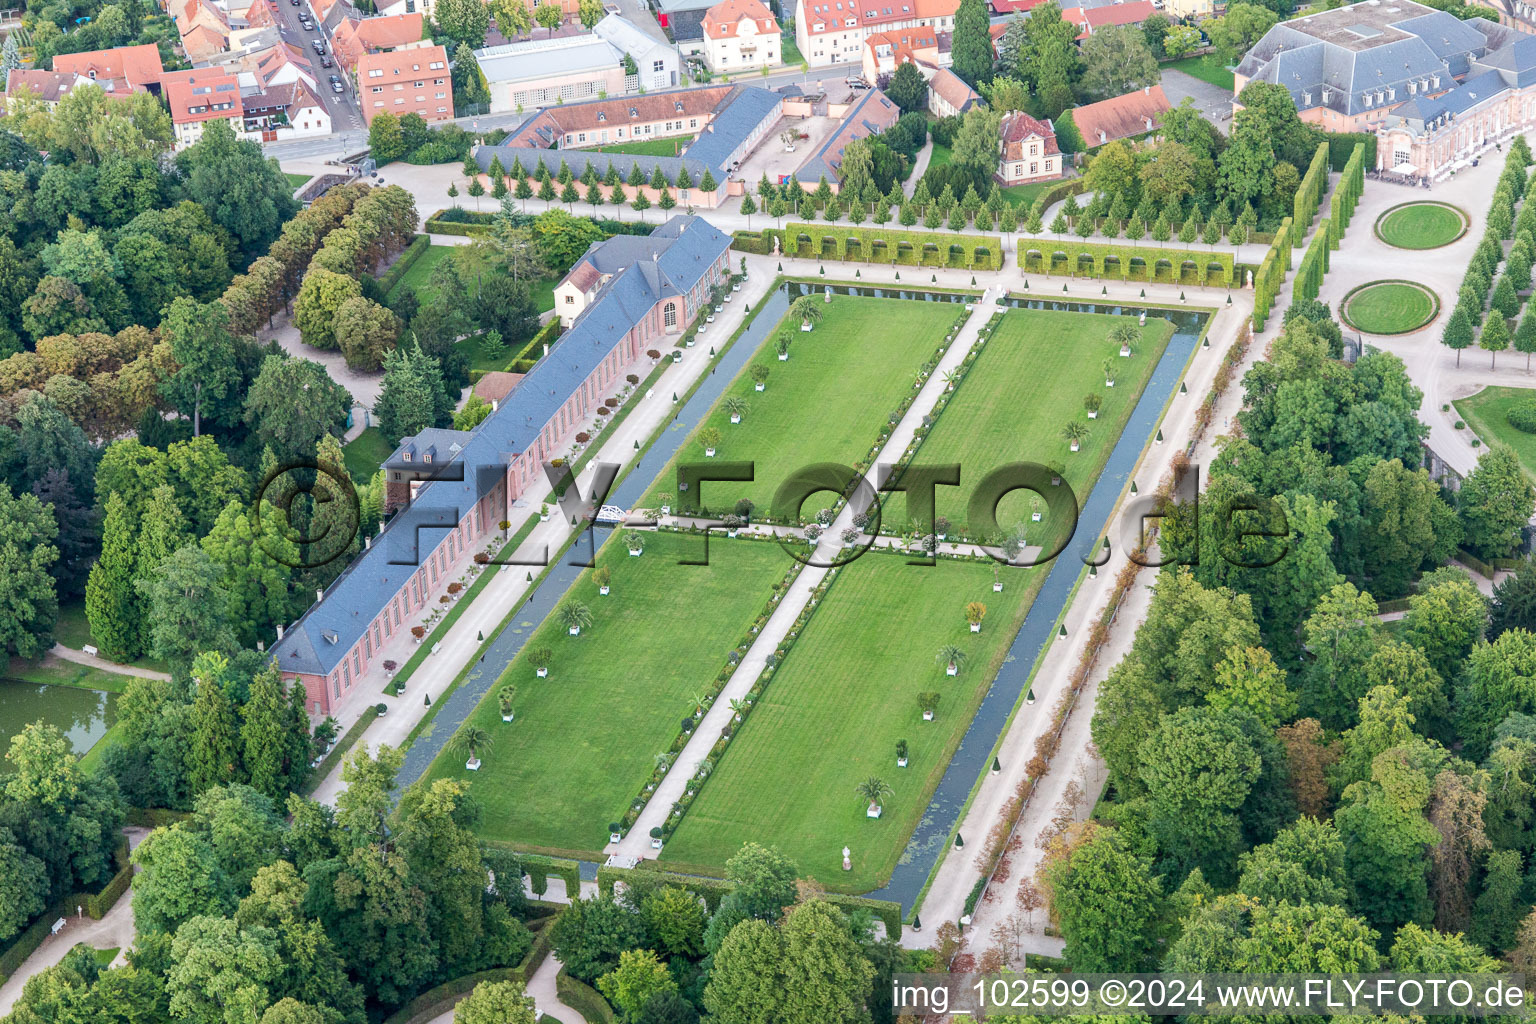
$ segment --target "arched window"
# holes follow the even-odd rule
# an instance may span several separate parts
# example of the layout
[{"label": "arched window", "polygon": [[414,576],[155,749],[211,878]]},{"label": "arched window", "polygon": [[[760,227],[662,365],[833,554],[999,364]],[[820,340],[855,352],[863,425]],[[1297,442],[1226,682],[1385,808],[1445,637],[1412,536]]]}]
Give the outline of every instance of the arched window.
[{"label": "arched window", "polygon": [[677,308],[675,302],[668,302],[663,309],[664,328],[672,329],[677,326]]}]

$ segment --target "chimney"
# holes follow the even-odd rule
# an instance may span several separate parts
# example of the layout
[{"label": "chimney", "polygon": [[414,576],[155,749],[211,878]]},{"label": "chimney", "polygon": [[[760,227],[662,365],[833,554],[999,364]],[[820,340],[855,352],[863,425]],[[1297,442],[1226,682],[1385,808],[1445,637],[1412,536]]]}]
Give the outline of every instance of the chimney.
[{"label": "chimney", "polygon": [[278,641],[282,641],[284,634],[284,626],[281,624],[277,624],[275,628],[276,630],[276,637]]},{"label": "chimney", "polygon": [[1149,95],[1150,91],[1150,86],[1144,86],[1143,91],[1144,95]]},{"label": "chimney", "polygon": [[371,547],[371,538],[366,536],[364,537],[365,545],[365,550]]},{"label": "chimney", "polygon": [[492,413],[496,412],[498,408],[498,400],[494,399],[491,401]]},{"label": "chimney", "polygon": [[323,589],[316,589],[316,604],[323,600]]}]

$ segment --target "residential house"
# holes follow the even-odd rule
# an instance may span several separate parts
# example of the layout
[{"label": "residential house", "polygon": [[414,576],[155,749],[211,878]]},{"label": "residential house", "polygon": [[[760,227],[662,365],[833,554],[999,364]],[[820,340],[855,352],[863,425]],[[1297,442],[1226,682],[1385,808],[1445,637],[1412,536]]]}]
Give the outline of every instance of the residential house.
[{"label": "residential house", "polygon": [[647,238],[621,235],[590,248],[571,273],[600,276],[568,330],[473,431],[428,430],[403,439],[384,463],[386,504],[396,512],[339,577],[295,623],[280,628],[272,653],[287,685],[304,687],[306,707],[315,718],[333,713],[348,698],[374,702],[379,686],[363,684],[369,670],[390,655],[405,661],[410,628],[438,606],[438,595],[469,566],[471,558],[513,513],[514,504],[541,500],[548,489],[546,463],[569,454],[573,438],[597,405],[630,372],[645,367],[647,349],[670,346],[707,304],[711,289],[729,275],[731,238],[698,217],[678,216],[659,227]]},{"label": "residential house", "polygon": [[872,34],[907,28],[931,28],[942,31],[952,31],[959,0],[797,0],[795,23],[796,43],[804,59],[811,67],[839,63],[862,64],[866,39]]},{"label": "residential house", "polygon": [[369,124],[378,113],[387,111],[398,116],[415,112],[429,122],[450,120],[453,116],[452,86],[445,49],[441,44],[423,47],[362,55],[356,65],[357,91],[365,119]]},{"label": "residential house", "polygon": [[850,142],[878,134],[890,128],[899,119],[901,112],[897,105],[878,89],[869,89],[859,95],[844,114],[841,122],[810,155],[795,173],[795,177],[804,185],[815,186],[824,174],[835,191],[840,187],[843,151]]},{"label": "residential house", "polygon": [[928,109],[938,118],[961,115],[983,102],[982,98],[953,71],[946,68],[937,71],[929,80]]},{"label": "residential house", "polygon": [[778,65],[781,61],[781,36],[779,27],[770,10],[759,0],[722,0],[707,10],[701,26],[705,39],[705,59],[708,66],[717,73],[730,73]]},{"label": "residential house", "polygon": [[1015,111],[1004,115],[1000,124],[999,165],[993,179],[1006,187],[1059,178],[1064,175],[1063,157],[1059,149],[1053,124],[1050,119],[1037,119],[1022,111]]},{"label": "residential house", "polygon": [[23,92],[35,93],[45,106],[51,109],[67,94],[81,85],[93,85],[90,79],[75,73],[16,68],[9,71],[5,85],[6,107],[9,112]]},{"label": "residential house", "polygon": [[161,78],[163,95],[169,107],[174,130],[174,146],[178,151],[194,144],[201,139],[205,124],[215,120],[225,120],[238,136],[244,132],[242,96],[238,77],[216,69],[193,69],[165,73]]},{"label": "residential house", "polygon": [[1139,26],[1158,11],[1151,0],[1127,0],[1123,2],[1092,6],[1076,6],[1064,8],[1061,17],[1080,28],[1077,40],[1081,42],[1100,29],[1112,26]]},{"label": "residential house", "polygon": [[351,17],[343,18],[332,33],[331,49],[337,63],[348,70],[354,69],[359,58],[365,53],[392,51],[422,40],[424,25],[423,15],[418,12],[371,18]]},{"label": "residential house", "polygon": [[53,70],[81,75],[102,85],[109,92],[158,91],[160,79],[164,71],[158,47],[153,43],[109,49],[54,55]]},{"label": "residential house", "polygon": [[1172,108],[1160,84],[1075,108],[1071,112],[1072,120],[1087,147],[1091,149],[1111,141],[1133,137],[1154,131],[1161,125],[1162,117]]},{"label": "residential house", "polygon": [[931,27],[920,26],[873,33],[865,41],[862,60],[862,73],[866,81],[873,84],[883,75],[893,74],[902,63],[915,63],[927,79],[948,64],[948,48],[940,49],[940,31]]}]

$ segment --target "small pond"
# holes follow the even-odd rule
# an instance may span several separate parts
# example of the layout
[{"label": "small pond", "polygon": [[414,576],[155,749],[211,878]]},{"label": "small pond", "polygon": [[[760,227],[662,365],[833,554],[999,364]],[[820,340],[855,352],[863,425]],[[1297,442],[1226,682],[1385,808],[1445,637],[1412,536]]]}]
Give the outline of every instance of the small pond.
[{"label": "small pond", "polygon": [[82,755],[94,745],[116,721],[116,693],[66,686],[42,684],[0,678],[0,774],[9,771],[9,765],[3,759],[13,736],[19,734],[27,724],[40,719],[59,728],[69,741],[75,754]]}]

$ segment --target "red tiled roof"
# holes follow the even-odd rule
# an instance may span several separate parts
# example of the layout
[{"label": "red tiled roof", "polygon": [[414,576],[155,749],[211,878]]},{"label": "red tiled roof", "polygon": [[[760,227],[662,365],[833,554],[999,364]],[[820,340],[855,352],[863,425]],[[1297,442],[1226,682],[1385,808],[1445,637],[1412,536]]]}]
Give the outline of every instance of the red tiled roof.
[{"label": "red tiled roof", "polygon": [[9,70],[6,83],[6,94],[13,96],[24,90],[36,92],[45,103],[56,103],[66,95],[78,84],[87,80],[71,72],[49,71],[38,69],[16,69]]},{"label": "red tiled roof", "polygon": [[473,393],[488,402],[501,402],[514,390],[524,375],[505,371],[487,371],[472,388]]},{"label": "red tiled roof", "polygon": [[916,51],[925,49],[938,50],[938,39],[936,31],[929,27],[917,27],[891,30],[873,34],[866,40],[866,46],[879,57],[880,47],[889,47],[891,59],[897,64],[917,62]]},{"label": "red tiled roof", "polygon": [[1026,13],[1043,0],[990,0],[990,6],[994,13],[999,14]]},{"label": "red tiled roof", "polygon": [[195,69],[167,73],[162,80],[163,94],[169,106],[173,122],[181,124],[228,118],[242,114],[243,108],[238,78],[212,69]]},{"label": "red tiled roof", "polygon": [[1149,88],[1074,108],[1071,112],[1073,121],[1087,146],[1091,148],[1106,142],[1141,134],[1160,126],[1162,114],[1170,110],[1171,106],[1159,84]]},{"label": "red tiled roof", "polygon": [[435,73],[442,74],[447,73],[447,60],[445,48],[440,45],[387,52],[364,54],[358,59],[357,72],[360,87],[367,88],[370,72],[376,70],[381,71],[383,80],[390,80],[400,75]]},{"label": "red tiled roof", "polygon": [[1013,111],[1003,117],[999,130],[1005,156],[1009,153],[1011,147],[1015,147],[1033,136],[1041,139],[1044,144],[1044,154],[1049,155],[1059,152],[1053,125],[1049,120],[1039,120],[1022,111]]},{"label": "red tiled roof", "polygon": [[963,112],[976,103],[980,102],[981,97],[958,76],[948,69],[942,69],[928,82],[931,90],[957,111]]},{"label": "red tiled roof", "polygon": [[809,34],[816,35],[843,30],[850,27],[875,28],[882,25],[922,19],[931,19],[955,16],[960,0],[800,0],[798,9]]},{"label": "red tiled roof", "polygon": [[707,10],[701,22],[701,28],[707,37],[719,39],[735,35],[738,23],[744,19],[754,20],[758,33],[776,34],[779,30],[771,11],[758,0],[722,0]]},{"label": "red tiled roof", "polygon": [[1063,19],[1081,28],[1078,40],[1084,39],[1098,29],[1115,25],[1139,25],[1156,12],[1151,0],[1127,0],[1127,2],[1086,9],[1079,7],[1066,8],[1062,12]]},{"label": "red tiled roof", "polygon": [[601,125],[612,126],[665,120],[680,115],[692,117],[712,114],[734,87],[730,85],[716,85],[561,105],[546,107],[505,140],[507,145],[549,147],[551,137],[594,129]]},{"label": "red tiled roof", "polygon": [[158,82],[164,70],[158,48],[154,43],[116,48],[55,55],[53,62],[55,71],[70,72],[98,80],[122,80],[131,88],[141,88]]},{"label": "red tiled roof", "polygon": [[580,260],[567,275],[564,283],[569,283],[583,293],[587,292],[601,280],[601,275],[594,265],[586,260]]}]

